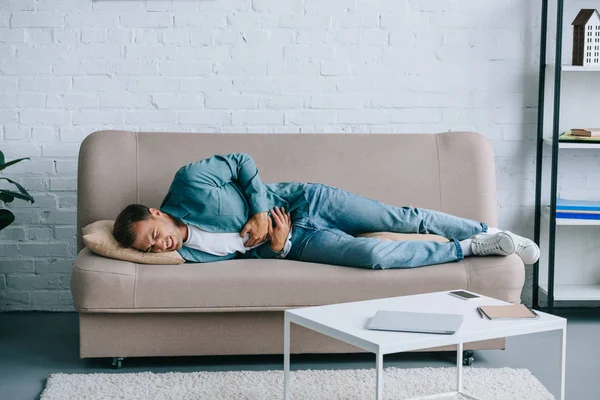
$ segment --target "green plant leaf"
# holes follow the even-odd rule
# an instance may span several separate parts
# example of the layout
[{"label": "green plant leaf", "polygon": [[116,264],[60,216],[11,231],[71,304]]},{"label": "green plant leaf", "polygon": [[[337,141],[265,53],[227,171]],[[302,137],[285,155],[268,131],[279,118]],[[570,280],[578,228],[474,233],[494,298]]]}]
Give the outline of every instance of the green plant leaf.
[{"label": "green plant leaf", "polygon": [[0,165],[4,164],[5,163],[5,159],[4,154],[1,150],[0,153]]},{"label": "green plant leaf", "polygon": [[0,192],[0,200],[4,202],[5,203],[9,203],[13,201],[14,200],[14,196],[13,196],[8,193],[6,193],[2,192],[1,194]]},{"label": "green plant leaf", "polygon": [[0,230],[2,230],[13,222],[14,222],[15,218],[14,214],[8,210],[3,209],[1,210],[0,211]]},{"label": "green plant leaf", "polygon": [[5,169],[6,168],[23,160],[30,160],[29,156],[24,158],[20,158],[20,159],[13,160],[7,163],[4,163],[0,164],[0,171]]},{"label": "green plant leaf", "polygon": [[[33,204],[34,200],[32,196],[27,192],[25,188],[15,181],[11,179],[4,177],[0,177],[0,179],[6,180],[15,185],[24,197],[25,196],[27,197],[22,199],[29,201]],[[22,198],[22,197],[15,196],[15,197]]]},{"label": "green plant leaf", "polygon": [[13,191],[4,190],[0,190],[0,194],[7,194],[14,197],[14,198],[18,198],[23,200],[30,201],[32,204],[33,202],[31,196],[27,196]]}]

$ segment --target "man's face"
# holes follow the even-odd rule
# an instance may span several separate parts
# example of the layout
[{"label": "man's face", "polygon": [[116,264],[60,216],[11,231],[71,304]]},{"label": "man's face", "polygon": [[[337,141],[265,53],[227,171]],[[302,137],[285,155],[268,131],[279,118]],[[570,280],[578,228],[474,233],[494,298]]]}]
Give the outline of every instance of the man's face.
[{"label": "man's face", "polygon": [[155,208],[150,208],[152,217],[146,220],[135,223],[134,228],[136,235],[136,239],[132,247],[145,252],[161,252],[179,250],[182,246],[182,234],[180,229],[172,218],[166,214]]}]

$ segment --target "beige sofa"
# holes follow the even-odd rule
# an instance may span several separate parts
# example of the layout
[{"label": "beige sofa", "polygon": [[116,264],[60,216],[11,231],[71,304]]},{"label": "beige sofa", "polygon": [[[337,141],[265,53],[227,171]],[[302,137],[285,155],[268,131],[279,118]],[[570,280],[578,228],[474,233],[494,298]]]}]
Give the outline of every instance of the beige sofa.
[{"label": "beige sofa", "polygon": [[[459,262],[413,269],[369,270],[283,260],[235,260],[208,264],[144,265],[100,257],[83,246],[80,229],[95,220],[115,219],[121,208],[133,202],[158,207],[177,169],[185,164],[217,154],[245,151],[254,158],[264,182],[289,181],[319,182],[339,187],[364,196],[398,206],[410,204],[483,221],[492,226],[497,226],[494,158],[490,145],[481,135],[473,133],[400,134],[210,134],[104,131],[91,134],[82,143],[79,156],[78,185],[78,255],[73,265],[71,284],[74,304],[80,315],[80,354],[82,358],[109,357],[247,354],[280,354],[283,350],[283,309],[406,295],[461,288],[518,303],[524,281],[524,265],[518,257],[472,257]],[[292,332],[292,353],[357,352],[356,348],[294,325]],[[465,349],[504,348],[504,339],[466,345]]]}]

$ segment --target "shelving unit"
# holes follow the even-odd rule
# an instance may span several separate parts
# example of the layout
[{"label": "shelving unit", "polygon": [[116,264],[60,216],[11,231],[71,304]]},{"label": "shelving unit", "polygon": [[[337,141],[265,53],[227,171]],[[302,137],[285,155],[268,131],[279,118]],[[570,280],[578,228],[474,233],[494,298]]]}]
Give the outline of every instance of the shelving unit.
[{"label": "shelving unit", "polygon": [[[561,70],[564,72],[598,72],[600,71],[600,67],[595,66],[591,67],[576,66],[570,65],[563,65],[565,64],[561,65]],[[547,64],[547,68],[552,70],[555,69],[556,65],[554,64]]]},{"label": "shelving unit", "polygon": [[[564,0],[557,0],[555,64],[546,64],[547,31],[548,23],[548,0],[542,0],[542,10],[540,52],[537,141],[535,212],[535,240],[544,252],[544,248],[541,244],[541,222],[547,223],[548,229],[547,263],[548,275],[548,281],[540,283],[540,268],[539,261],[534,265],[533,276],[533,307],[539,309],[539,295],[540,291],[547,296],[547,311],[553,313],[554,301],[600,301],[600,284],[587,284],[589,282],[574,284],[555,283],[556,226],[570,226],[576,228],[582,226],[600,226],[600,220],[588,220],[556,218],[557,183],[559,150],[568,149],[597,151],[600,147],[600,143],[581,143],[559,142],[560,133],[561,81],[563,73],[600,73],[600,66],[586,67],[567,65],[562,64]],[[544,125],[546,70],[554,74],[553,111],[551,133],[544,134]],[[541,205],[543,167],[542,162],[545,147],[549,147],[551,151],[551,163],[549,204]]]},{"label": "shelving unit", "polygon": [[[569,285],[563,284],[563,285],[554,285],[554,299],[557,301],[600,301],[600,285],[591,285],[577,284]],[[549,290],[548,284],[540,284],[539,287],[543,292],[547,294]]]},{"label": "shelving unit", "polygon": [[[581,144],[577,143],[559,142],[559,148],[562,149],[600,149],[600,143],[591,143]],[[551,146],[553,145],[553,139],[550,137],[545,137],[543,138],[544,144]]]}]

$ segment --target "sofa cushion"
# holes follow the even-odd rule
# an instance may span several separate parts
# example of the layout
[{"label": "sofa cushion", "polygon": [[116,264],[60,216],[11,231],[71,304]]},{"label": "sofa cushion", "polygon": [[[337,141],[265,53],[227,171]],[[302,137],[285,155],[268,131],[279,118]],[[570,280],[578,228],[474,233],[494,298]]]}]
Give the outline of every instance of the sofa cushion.
[{"label": "sofa cushion", "polygon": [[147,253],[131,248],[124,248],[118,243],[112,234],[114,223],[112,220],[101,220],[90,224],[82,228],[83,234],[83,239],[86,246],[96,254],[115,259],[147,264],[158,264],[162,265],[169,264],[181,264],[186,261],[181,257],[177,251],[173,251],[158,253]]},{"label": "sofa cushion", "polygon": [[207,264],[156,265],[138,264],[113,260],[99,256],[84,248],[73,263],[72,284],[75,309],[86,312],[202,312],[279,310],[295,307],[319,305],[463,288],[512,302],[519,302],[524,279],[524,266],[518,256],[498,257],[473,257],[457,262],[410,269],[372,270],[276,259],[233,260]]}]

